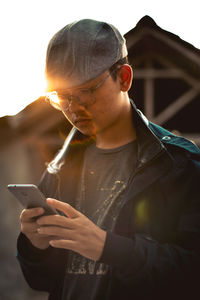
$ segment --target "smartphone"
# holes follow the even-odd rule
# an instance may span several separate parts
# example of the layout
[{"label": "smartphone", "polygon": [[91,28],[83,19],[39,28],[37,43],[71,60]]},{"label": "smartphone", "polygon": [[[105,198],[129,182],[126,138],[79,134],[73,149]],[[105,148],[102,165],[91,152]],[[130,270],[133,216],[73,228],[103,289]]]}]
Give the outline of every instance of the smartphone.
[{"label": "smartphone", "polygon": [[29,208],[40,207],[44,208],[45,212],[44,215],[47,215],[58,214],[57,210],[48,206],[46,202],[46,198],[35,184],[9,184],[7,187],[10,192],[15,196],[22,205],[25,208]]}]

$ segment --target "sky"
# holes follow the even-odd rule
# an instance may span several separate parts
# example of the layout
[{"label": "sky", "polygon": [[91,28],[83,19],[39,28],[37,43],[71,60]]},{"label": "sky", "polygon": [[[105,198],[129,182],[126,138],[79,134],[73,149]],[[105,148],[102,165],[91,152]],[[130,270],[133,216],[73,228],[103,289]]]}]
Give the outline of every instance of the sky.
[{"label": "sky", "polygon": [[199,0],[192,0],[188,1],[178,0],[170,0],[166,1],[156,0],[128,0],[124,1],[116,0],[50,0],[2,0],[0,3],[0,85],[1,89],[0,108],[0,117],[7,115],[15,115],[45,92],[46,83],[44,74],[46,49],[49,41],[56,32],[67,24],[79,19],[90,18],[111,23],[118,28],[121,33],[124,34],[131,30],[143,16],[148,15],[154,19],[158,26],[177,35],[194,46],[200,49],[200,33]]}]

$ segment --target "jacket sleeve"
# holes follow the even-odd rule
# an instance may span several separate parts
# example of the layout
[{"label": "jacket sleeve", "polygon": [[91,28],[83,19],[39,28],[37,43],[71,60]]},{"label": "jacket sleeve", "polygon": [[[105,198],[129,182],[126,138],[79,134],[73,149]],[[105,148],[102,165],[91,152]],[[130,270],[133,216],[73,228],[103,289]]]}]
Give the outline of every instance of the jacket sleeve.
[{"label": "jacket sleeve", "polygon": [[[199,283],[200,257],[200,196],[199,192],[200,176],[200,163],[193,161],[189,167],[190,171],[187,173],[186,182],[182,182],[182,191],[179,193],[185,202],[184,210],[179,219],[173,233],[171,233],[177,237],[172,241],[161,242],[143,233],[135,232],[133,238],[125,237],[113,232],[108,232],[103,252],[100,261],[112,266],[113,271],[113,275],[118,282],[124,284],[130,288],[140,287],[140,292],[149,286],[149,290],[158,290],[158,289],[167,291],[176,289],[178,294],[181,290],[183,295],[188,292],[188,296],[191,292],[198,291]],[[173,201],[177,201],[174,197]]]},{"label": "jacket sleeve", "polygon": [[[58,249],[51,247],[45,250],[41,250],[33,246],[23,233],[20,233],[17,242],[17,258],[19,262],[24,276],[27,282],[33,289],[50,292],[51,293],[56,289],[62,286],[62,281],[64,277],[65,267],[67,262],[67,258],[68,250]],[[47,197],[59,198],[58,188],[59,184],[59,179],[56,175],[52,175],[47,172],[45,172],[39,184],[39,188],[44,194]]]},{"label": "jacket sleeve", "polygon": [[63,277],[67,260],[67,251],[61,249],[57,249],[50,247],[45,250],[41,250],[34,247],[29,241],[23,233],[20,233],[17,243],[17,258],[19,262],[24,276],[26,280],[30,287],[37,290],[44,291],[51,293],[56,289],[58,294],[59,286],[61,289]]}]

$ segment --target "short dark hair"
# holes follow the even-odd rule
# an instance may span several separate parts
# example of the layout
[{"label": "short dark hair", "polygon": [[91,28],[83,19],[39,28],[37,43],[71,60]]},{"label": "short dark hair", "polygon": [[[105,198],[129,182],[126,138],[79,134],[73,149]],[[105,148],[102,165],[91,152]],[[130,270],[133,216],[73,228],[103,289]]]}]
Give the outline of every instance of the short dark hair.
[{"label": "short dark hair", "polygon": [[109,68],[109,71],[113,80],[116,81],[117,77],[117,71],[118,67],[119,67],[125,64],[128,64],[128,58],[127,56],[119,60]]}]

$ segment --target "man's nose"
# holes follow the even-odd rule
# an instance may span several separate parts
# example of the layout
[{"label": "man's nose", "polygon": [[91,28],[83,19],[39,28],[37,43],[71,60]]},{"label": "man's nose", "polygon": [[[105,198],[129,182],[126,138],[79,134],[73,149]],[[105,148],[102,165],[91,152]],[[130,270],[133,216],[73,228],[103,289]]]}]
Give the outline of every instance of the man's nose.
[{"label": "man's nose", "polygon": [[83,110],[86,108],[79,102],[81,102],[78,96],[71,96],[69,100],[68,110],[70,111],[74,111]]}]

